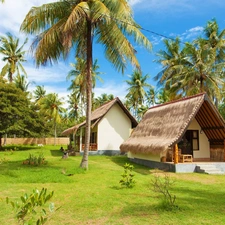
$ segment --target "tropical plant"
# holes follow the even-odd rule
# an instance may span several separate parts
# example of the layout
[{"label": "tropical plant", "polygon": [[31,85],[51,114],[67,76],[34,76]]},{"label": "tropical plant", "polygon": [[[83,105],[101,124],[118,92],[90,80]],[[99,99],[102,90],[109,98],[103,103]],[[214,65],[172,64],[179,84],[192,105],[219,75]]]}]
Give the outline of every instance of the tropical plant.
[{"label": "tropical plant", "polygon": [[48,120],[53,121],[54,133],[54,137],[55,137],[54,141],[54,145],[56,144],[57,130],[57,123],[58,125],[61,121],[61,116],[64,111],[65,113],[65,109],[63,107],[63,99],[60,99],[56,93],[49,93],[51,94],[47,94],[44,98],[41,99],[40,104],[40,112],[43,112]]},{"label": "tropical plant", "polygon": [[124,81],[128,84],[129,88],[127,89],[128,93],[125,97],[129,100],[132,105],[133,109],[133,113],[136,118],[138,119],[138,110],[139,106],[143,105],[146,97],[146,93],[145,88],[149,87],[151,86],[147,83],[147,79],[150,77],[147,74],[143,76],[141,72],[137,70],[135,70],[132,74],[129,80]]},{"label": "tropical plant", "polygon": [[1,146],[1,141],[2,135],[7,134],[13,134],[20,135],[24,137],[31,136],[35,137],[44,134],[48,132],[45,126],[45,122],[35,110],[33,110],[33,105],[28,98],[26,93],[24,93],[21,89],[17,88],[13,83],[0,83],[0,100],[1,98],[0,105],[0,148]]},{"label": "tropical plant", "polygon": [[24,57],[25,53],[23,50],[24,45],[26,44],[28,39],[25,40],[23,44],[19,47],[19,38],[13,37],[9,32],[8,34],[7,32],[6,37],[2,36],[0,36],[0,44],[1,42],[0,49],[0,53],[4,55],[3,59],[1,59],[5,62],[7,62],[5,66],[2,68],[1,72],[1,76],[6,76],[4,75],[8,74],[8,78],[11,83],[13,80],[13,75],[16,71],[18,76],[19,74],[20,76],[20,70],[26,75],[27,75],[25,70],[23,66],[22,67],[22,63],[26,61]]},{"label": "tropical plant", "polygon": [[98,108],[105,103],[114,99],[114,95],[112,94],[108,94],[104,93],[102,94],[98,97],[93,99],[92,104],[93,102],[93,107],[92,105],[93,110]]},{"label": "tropical plant", "polygon": [[37,88],[33,91],[34,95],[35,103],[39,104],[39,103],[41,100],[42,99],[46,96],[46,89],[45,91],[44,86],[41,86],[39,85],[35,87]]},{"label": "tropical plant", "polygon": [[20,88],[23,92],[27,92],[28,90],[28,88],[30,84],[30,82],[27,82],[25,76],[23,75],[17,75],[14,80],[14,82],[17,88]]},{"label": "tropical plant", "polygon": [[[6,199],[6,203],[11,205],[16,212],[16,218],[18,219],[18,223],[21,224],[21,221],[23,225],[30,224],[42,225],[46,223],[49,215],[48,214],[45,206],[46,202],[47,202],[53,197],[54,193],[53,191],[48,194],[47,193],[47,188],[42,188],[42,190],[40,191],[36,189],[32,191],[34,192],[33,193],[29,195],[26,192],[24,195],[20,197],[21,201],[20,203],[17,201],[11,201],[7,196]],[[49,213],[53,213],[54,211],[54,203],[50,203],[48,209],[49,207]]]},{"label": "tropical plant", "polygon": [[128,163],[127,162],[124,166],[124,173],[120,176],[122,176],[122,179],[118,182],[122,185],[121,186],[128,188],[133,188],[136,182],[134,179],[134,175],[133,172],[134,166]]},{"label": "tropical plant", "polygon": [[188,96],[202,92],[206,92],[214,102],[221,98],[221,91],[224,81],[224,69],[225,63],[224,44],[225,42],[224,37],[225,32],[224,30],[219,34],[217,22],[213,20],[208,22],[204,32],[207,39],[198,38],[191,43],[185,43],[183,48],[179,47],[181,43],[178,37],[176,40],[166,40],[164,41],[167,51],[161,51],[156,55],[160,58],[156,61],[163,65],[163,69],[155,78],[161,86],[173,96],[173,98],[178,98],[182,96]]},{"label": "tropical plant", "polygon": [[120,71],[124,72],[128,60],[135,66],[140,67],[136,56],[136,52],[132,45],[125,36],[134,37],[134,43],[143,44],[147,49],[151,49],[151,45],[148,39],[140,32],[140,28],[133,19],[132,11],[126,0],[117,1],[107,0],[61,0],[61,1],[45,4],[39,7],[33,7],[28,13],[21,26],[21,30],[27,33],[37,34],[37,38],[34,42],[35,52],[35,57],[37,65],[44,65],[48,62],[57,61],[60,59],[61,55],[66,56],[72,46],[76,46],[76,57],[85,59],[86,63],[86,118],[85,147],[81,167],[88,168],[88,155],[90,139],[92,95],[92,66],[93,58],[92,54],[93,50],[93,38],[95,37],[97,43],[104,45],[106,58]]}]

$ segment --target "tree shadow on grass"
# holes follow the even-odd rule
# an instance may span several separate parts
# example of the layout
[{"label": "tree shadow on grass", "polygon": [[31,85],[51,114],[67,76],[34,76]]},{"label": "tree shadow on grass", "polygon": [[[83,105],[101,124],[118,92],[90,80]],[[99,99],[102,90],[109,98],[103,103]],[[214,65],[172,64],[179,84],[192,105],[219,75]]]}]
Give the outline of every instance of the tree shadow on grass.
[{"label": "tree shadow on grass", "polygon": [[109,159],[113,162],[119,166],[124,167],[125,164],[128,163],[134,166],[134,167],[133,171],[140,174],[145,175],[149,175],[150,173],[150,169],[148,167],[130,162],[128,158],[125,156],[121,156],[122,155],[118,156],[111,156],[107,158]]},{"label": "tree shadow on grass", "polygon": [[59,150],[50,150],[52,156],[57,157],[62,157],[63,156],[63,152],[62,152]]},{"label": "tree shadow on grass", "polygon": [[10,146],[5,146],[0,149],[0,151],[4,152],[5,150],[5,152],[10,151],[23,151],[34,150],[38,150],[42,148],[43,147],[35,146],[31,146],[27,145],[29,146],[19,145],[8,145]]}]

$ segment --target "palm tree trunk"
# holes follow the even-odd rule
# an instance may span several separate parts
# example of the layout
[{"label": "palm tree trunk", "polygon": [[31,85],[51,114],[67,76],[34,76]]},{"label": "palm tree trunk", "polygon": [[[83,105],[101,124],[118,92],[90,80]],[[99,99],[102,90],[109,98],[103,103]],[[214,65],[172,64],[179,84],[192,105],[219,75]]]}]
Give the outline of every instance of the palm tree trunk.
[{"label": "palm tree trunk", "polygon": [[86,118],[85,137],[85,146],[82,160],[80,166],[81,167],[87,169],[88,169],[88,156],[90,143],[90,139],[91,121],[91,116],[92,96],[92,77],[91,73],[92,63],[92,24],[90,20],[87,20],[87,75],[86,80],[87,78],[86,89],[86,99],[87,103],[86,108]]},{"label": "palm tree trunk", "polygon": [[57,134],[56,129],[56,122],[54,125],[54,135],[55,133],[54,138],[54,147],[56,144],[56,138]]},{"label": "palm tree trunk", "polygon": [[0,134],[0,150],[2,147],[2,134]]}]

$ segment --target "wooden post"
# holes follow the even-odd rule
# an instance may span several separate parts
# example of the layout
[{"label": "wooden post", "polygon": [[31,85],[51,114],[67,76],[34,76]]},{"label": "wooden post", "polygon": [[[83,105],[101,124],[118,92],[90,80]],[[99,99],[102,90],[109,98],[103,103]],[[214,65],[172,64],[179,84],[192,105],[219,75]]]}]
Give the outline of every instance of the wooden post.
[{"label": "wooden post", "polygon": [[178,146],[176,143],[174,146],[174,164],[178,164]]}]

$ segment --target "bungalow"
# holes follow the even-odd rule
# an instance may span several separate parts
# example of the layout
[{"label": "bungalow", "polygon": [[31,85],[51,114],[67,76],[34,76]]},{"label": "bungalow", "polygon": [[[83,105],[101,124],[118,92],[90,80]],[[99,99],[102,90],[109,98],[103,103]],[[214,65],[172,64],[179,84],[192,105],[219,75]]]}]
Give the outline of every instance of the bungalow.
[{"label": "bungalow", "polygon": [[[126,108],[123,104],[118,97],[111,101],[104,104],[97,109],[92,112],[91,117],[91,132],[90,149],[90,154],[120,154],[119,146],[126,140],[127,140],[130,135],[132,129],[137,126],[137,122],[135,119]],[[76,150],[81,152],[84,150],[85,130],[85,126],[86,122],[83,122],[68,129],[62,132],[62,135],[67,135],[74,134],[75,146]]]},{"label": "bungalow", "polygon": [[[225,153],[224,149],[225,143],[225,123],[222,117],[209,99],[206,93],[202,93],[197,95],[155,106],[149,109],[128,140],[127,140],[120,146],[121,152],[126,152],[131,161],[149,166],[149,167],[154,168],[164,169],[176,172],[193,172],[197,170],[202,170],[200,162],[225,162]],[[225,164],[218,163],[215,167],[222,167],[223,172],[225,169]]]}]

